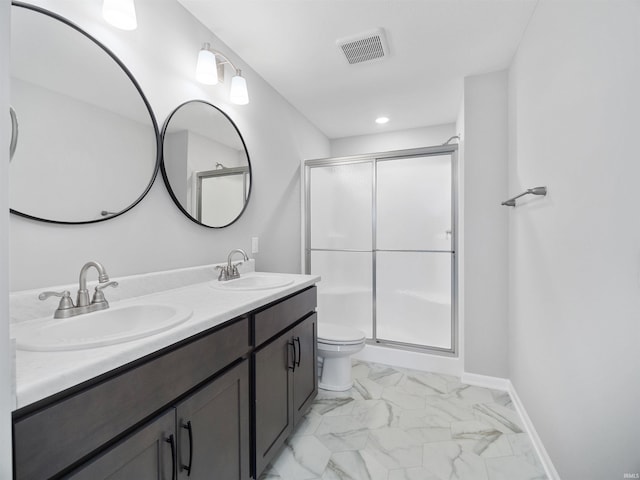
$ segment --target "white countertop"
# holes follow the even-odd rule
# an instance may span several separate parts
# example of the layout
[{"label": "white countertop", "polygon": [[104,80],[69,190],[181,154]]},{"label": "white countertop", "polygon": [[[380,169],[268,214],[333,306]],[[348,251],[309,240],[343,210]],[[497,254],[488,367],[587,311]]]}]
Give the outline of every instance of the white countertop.
[{"label": "white countertop", "polygon": [[[262,290],[231,291],[214,288],[212,284],[215,280],[192,284],[177,288],[110,303],[112,307],[141,302],[180,305],[191,309],[193,313],[188,320],[166,331],[144,338],[112,345],[71,351],[39,352],[16,350],[16,408],[20,408],[76,385],[187,338],[312,285],[321,279],[317,275],[277,274],[292,279],[293,283],[283,287]],[[51,314],[56,307],[52,305]]]}]

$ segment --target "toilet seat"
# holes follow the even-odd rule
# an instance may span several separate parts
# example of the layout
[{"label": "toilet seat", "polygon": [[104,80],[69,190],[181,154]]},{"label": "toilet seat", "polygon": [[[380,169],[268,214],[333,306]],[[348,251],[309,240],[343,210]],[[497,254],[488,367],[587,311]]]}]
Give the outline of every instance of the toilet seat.
[{"label": "toilet seat", "polygon": [[339,325],[322,323],[318,322],[317,342],[329,345],[355,345],[363,343],[366,338],[363,332],[354,328],[344,327]]}]

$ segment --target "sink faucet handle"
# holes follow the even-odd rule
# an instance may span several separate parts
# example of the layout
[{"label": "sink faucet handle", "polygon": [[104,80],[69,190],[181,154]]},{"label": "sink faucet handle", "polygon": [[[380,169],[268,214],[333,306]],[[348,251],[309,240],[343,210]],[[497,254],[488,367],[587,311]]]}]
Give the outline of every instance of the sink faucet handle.
[{"label": "sink faucet handle", "polygon": [[115,287],[119,286],[117,280],[108,282],[96,285],[94,293],[91,304],[98,303],[106,303],[106,299],[102,290],[110,286]]},{"label": "sink faucet handle", "polygon": [[118,287],[118,285],[119,285],[117,281],[112,281],[105,283],[96,285],[95,289],[96,291],[100,291],[106,288],[111,286],[114,287]]},{"label": "sink faucet handle", "polygon": [[228,273],[229,273],[226,266],[221,266],[219,265],[215,267],[216,270],[220,270],[219,276],[218,277],[218,281],[226,281],[227,279]]},{"label": "sink faucet handle", "polygon": [[63,310],[75,307],[70,296],[70,292],[65,290],[65,291],[60,292],[46,291],[39,294],[38,298],[41,300],[45,300],[53,296],[61,297],[58,308],[58,310]]}]

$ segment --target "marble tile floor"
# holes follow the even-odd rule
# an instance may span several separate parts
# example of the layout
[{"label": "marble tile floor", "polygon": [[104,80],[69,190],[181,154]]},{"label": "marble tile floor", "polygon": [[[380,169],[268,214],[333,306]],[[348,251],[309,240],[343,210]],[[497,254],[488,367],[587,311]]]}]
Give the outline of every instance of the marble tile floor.
[{"label": "marble tile floor", "polygon": [[504,392],[462,384],[457,377],[423,372],[371,363],[353,362],[354,387],[347,392],[330,392],[321,390],[310,411],[259,480],[526,480],[547,478],[508,394]]}]

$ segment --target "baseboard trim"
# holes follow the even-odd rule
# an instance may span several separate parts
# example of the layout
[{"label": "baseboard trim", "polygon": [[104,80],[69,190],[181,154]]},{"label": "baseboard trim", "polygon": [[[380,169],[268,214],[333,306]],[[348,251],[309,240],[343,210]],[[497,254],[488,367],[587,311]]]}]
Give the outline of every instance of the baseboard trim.
[{"label": "baseboard trim", "polygon": [[560,480],[560,477],[551,460],[542,442],[535,429],[533,423],[527,413],[525,408],[512,383],[509,379],[482,375],[472,373],[464,372],[461,376],[462,383],[477,386],[505,391],[510,395],[515,409],[523,423],[525,431],[529,436],[532,442],[534,448],[549,480]]},{"label": "baseboard trim", "polygon": [[511,384],[508,379],[465,372],[461,375],[461,382],[466,384],[499,390],[506,391],[508,392]]},{"label": "baseboard trim", "polygon": [[452,375],[460,378],[463,371],[462,360],[458,357],[443,356],[399,349],[376,345],[367,344],[363,350],[353,356],[352,358],[363,361],[424,371]]},{"label": "baseboard trim", "polygon": [[530,418],[527,413],[525,408],[514,386],[510,380],[507,380],[509,387],[507,391],[511,397],[513,403],[516,410],[523,422],[525,429],[531,440],[535,450],[549,480],[561,480],[559,475],[552,462]]}]

